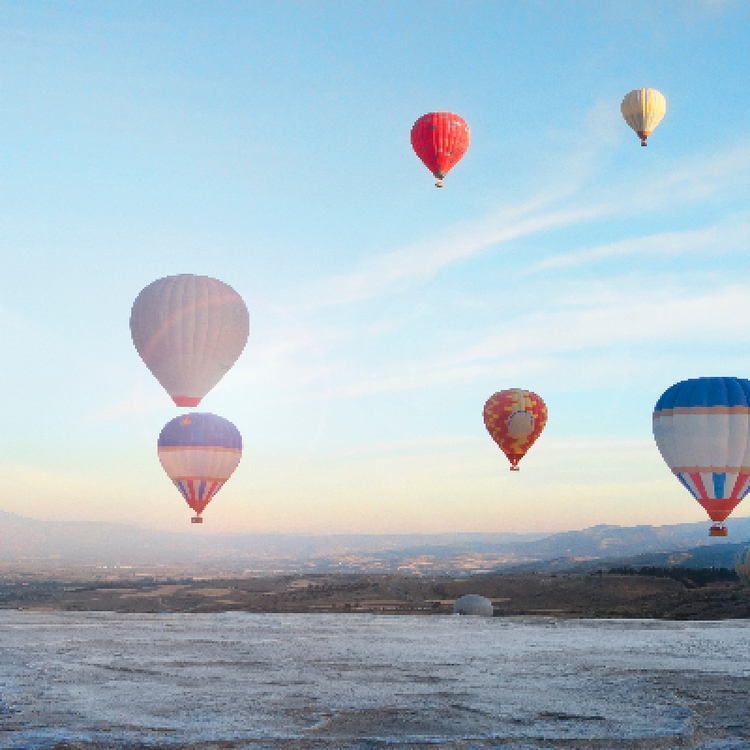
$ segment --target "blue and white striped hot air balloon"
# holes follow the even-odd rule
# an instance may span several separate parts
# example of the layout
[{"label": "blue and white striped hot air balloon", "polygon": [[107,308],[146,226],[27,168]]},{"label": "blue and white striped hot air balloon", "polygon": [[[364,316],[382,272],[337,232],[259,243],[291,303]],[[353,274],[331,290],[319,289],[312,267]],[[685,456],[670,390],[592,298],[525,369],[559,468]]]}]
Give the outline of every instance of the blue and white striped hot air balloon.
[{"label": "blue and white striped hot air balloon", "polygon": [[238,466],[242,453],[242,438],[236,427],[226,419],[209,413],[192,413],[175,418],[165,425],[158,439],[158,457],[165,471],[196,515],[192,519],[192,523],[202,523],[201,513]]},{"label": "blue and white striped hot air balloon", "polygon": [[727,529],[722,523],[750,490],[750,380],[731,377],[706,377],[683,381],[668,388],[656,404],[653,416],[653,430],[656,443],[666,463],[684,486],[705,509],[714,523],[709,532],[710,536],[727,536]]}]

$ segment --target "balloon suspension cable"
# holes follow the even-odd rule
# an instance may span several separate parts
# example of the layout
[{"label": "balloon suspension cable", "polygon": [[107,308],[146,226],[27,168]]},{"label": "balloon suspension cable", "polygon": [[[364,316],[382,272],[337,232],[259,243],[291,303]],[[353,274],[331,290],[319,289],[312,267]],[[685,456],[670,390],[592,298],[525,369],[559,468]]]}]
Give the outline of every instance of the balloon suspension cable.
[{"label": "balloon suspension cable", "polygon": [[197,515],[195,517],[191,518],[191,523],[196,524],[202,524],[203,520],[201,516]]}]

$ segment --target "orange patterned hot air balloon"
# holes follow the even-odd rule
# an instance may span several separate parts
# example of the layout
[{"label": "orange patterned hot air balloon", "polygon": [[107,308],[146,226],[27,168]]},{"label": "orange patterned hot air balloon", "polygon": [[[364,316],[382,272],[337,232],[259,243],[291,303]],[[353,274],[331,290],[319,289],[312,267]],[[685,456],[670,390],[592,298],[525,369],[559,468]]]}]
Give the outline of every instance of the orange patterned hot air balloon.
[{"label": "orange patterned hot air balloon", "polygon": [[459,116],[449,112],[433,112],[424,115],[417,120],[411,130],[411,141],[414,151],[436,178],[436,187],[443,187],[443,179],[447,173],[463,156],[469,147],[470,139],[470,131],[466,122]]},{"label": "orange patterned hot air balloon", "polygon": [[511,464],[511,471],[519,471],[517,465],[542,432],[547,421],[547,408],[543,400],[535,393],[521,389],[510,389],[497,392],[486,402],[483,413],[485,425],[490,435],[507,457]]}]

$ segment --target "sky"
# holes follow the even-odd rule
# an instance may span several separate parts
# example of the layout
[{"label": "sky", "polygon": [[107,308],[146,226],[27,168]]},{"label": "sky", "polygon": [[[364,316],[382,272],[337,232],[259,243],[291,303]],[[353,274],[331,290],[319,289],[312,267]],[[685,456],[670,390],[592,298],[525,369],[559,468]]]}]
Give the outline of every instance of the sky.
[{"label": "sky", "polygon": [[[688,377],[722,375],[750,377],[750,128],[749,5],[739,0],[486,2],[366,0],[359,2],[29,2],[0,4],[0,307],[2,426],[0,433],[0,509],[39,519],[112,521],[193,533],[262,532],[306,533],[552,532],[603,524],[669,524],[702,520],[704,512],[665,467],[651,436],[652,407],[666,387]],[[190,511],[157,462],[156,441],[162,425],[180,413],[138,357],[130,340],[129,313],[138,291],[157,278],[182,272],[218,277],[241,293],[250,311],[251,335],[242,357],[199,407],[232,420],[244,437],[240,468],[206,510],[204,527],[189,526]],[[510,386],[534,390],[547,402],[550,422],[515,474],[485,431],[481,409],[490,394]],[[420,114],[439,110],[458,112],[471,126],[471,147],[440,189],[410,148],[409,130]],[[622,96],[636,87],[657,87],[667,98],[668,113],[644,150],[619,113]]]}]

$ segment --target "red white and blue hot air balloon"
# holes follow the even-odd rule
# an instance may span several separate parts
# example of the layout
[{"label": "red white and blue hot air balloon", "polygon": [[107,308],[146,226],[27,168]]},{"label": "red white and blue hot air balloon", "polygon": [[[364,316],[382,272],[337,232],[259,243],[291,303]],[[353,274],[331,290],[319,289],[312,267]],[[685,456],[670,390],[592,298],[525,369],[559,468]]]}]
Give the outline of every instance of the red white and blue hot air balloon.
[{"label": "red white and blue hot air balloon", "polygon": [[165,471],[196,515],[192,519],[192,523],[202,523],[201,514],[207,505],[237,468],[242,454],[242,438],[236,427],[226,419],[209,413],[193,413],[174,418],[162,430],[158,440],[158,457]]},{"label": "red white and blue hot air balloon", "polygon": [[249,334],[249,313],[242,298],[231,286],[211,277],[184,274],[157,279],[140,292],[133,305],[130,322],[133,343],[142,359],[176,404],[181,407],[194,407],[221,379],[242,353]]},{"label": "red white and blue hot air balloon", "polygon": [[726,536],[728,532],[723,522],[750,491],[750,380],[731,377],[704,377],[680,382],[670,387],[657,402],[653,416],[653,428],[656,444],[666,463],[684,486],[705,509],[714,523],[709,532],[710,536]]}]

